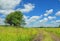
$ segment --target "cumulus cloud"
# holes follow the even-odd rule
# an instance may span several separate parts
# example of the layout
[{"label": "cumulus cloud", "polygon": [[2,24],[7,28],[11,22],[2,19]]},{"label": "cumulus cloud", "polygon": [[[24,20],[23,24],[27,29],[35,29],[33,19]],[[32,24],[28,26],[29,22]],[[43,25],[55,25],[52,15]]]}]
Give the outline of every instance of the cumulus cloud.
[{"label": "cumulus cloud", "polygon": [[60,20],[56,20],[57,23],[60,23]]},{"label": "cumulus cloud", "polygon": [[0,10],[0,14],[8,15],[10,13],[16,11],[14,10]]},{"label": "cumulus cloud", "polygon": [[4,21],[5,19],[4,18],[0,18],[0,25],[5,25]]},{"label": "cumulus cloud", "polygon": [[19,10],[22,12],[28,12],[32,11],[35,7],[35,5],[30,3],[26,4],[24,4],[24,8],[22,9],[18,8],[20,9],[16,9]]},{"label": "cumulus cloud", "polygon": [[56,11],[56,16],[60,16],[60,11],[58,11],[57,13]]},{"label": "cumulus cloud", "polygon": [[[19,8],[16,10],[6,8],[5,10],[1,9],[0,10],[0,14],[8,15],[10,13],[16,11],[20,11],[26,13],[24,12],[29,12],[33,10],[34,7],[35,9],[35,6],[33,4],[29,3],[28,4],[24,4],[24,9],[19,9]],[[2,6],[2,8],[3,8],[3,7]]]},{"label": "cumulus cloud", "polygon": [[48,22],[48,18],[43,18],[43,19],[35,21],[34,24],[31,25],[34,27],[40,27],[47,26],[44,24]]},{"label": "cumulus cloud", "polygon": [[28,23],[28,18],[30,17],[25,15],[23,16],[26,23],[27,25]]},{"label": "cumulus cloud", "polygon": [[12,10],[19,4],[20,4],[21,0],[0,0],[0,14],[8,15],[10,13],[14,11],[16,10]]},{"label": "cumulus cloud", "polygon": [[60,24],[60,20],[54,20],[56,21],[51,21],[51,25],[52,24],[56,27],[58,27]]},{"label": "cumulus cloud", "polygon": [[53,9],[49,9],[51,10],[46,10],[46,14],[45,12],[44,16],[48,16],[48,15],[53,13]]},{"label": "cumulus cloud", "polygon": [[56,17],[54,16],[48,16],[48,19],[51,20],[56,19]]},{"label": "cumulus cloud", "polygon": [[40,20],[39,19],[40,23],[44,23],[48,21],[48,18],[43,18],[45,19]]},{"label": "cumulus cloud", "polygon": [[26,26],[30,26],[30,24],[34,23],[34,22],[39,20],[41,17],[39,16],[34,16],[28,17],[30,16],[24,16],[26,22]]},{"label": "cumulus cloud", "polygon": [[6,9],[4,10],[9,9],[7,10],[12,9],[13,9],[22,1],[20,0],[0,0],[0,9]]},{"label": "cumulus cloud", "polygon": [[[58,27],[59,25],[60,20],[53,20],[54,19],[57,17],[51,16],[46,17],[42,19],[41,20],[41,16],[34,16],[30,17],[28,16],[24,16],[26,20],[26,24],[27,22],[26,26],[29,27]],[[49,22],[49,20],[52,20],[52,21]]]},{"label": "cumulus cloud", "polygon": [[39,16],[33,16],[27,21],[32,22],[37,20],[41,17]]},{"label": "cumulus cloud", "polygon": [[33,23],[33,22],[37,21],[40,17],[41,16],[33,16],[29,18],[27,22],[27,24]]},{"label": "cumulus cloud", "polygon": [[49,21],[51,22],[46,21],[42,20],[44,21],[38,20],[40,21],[36,21],[33,25],[33,27],[58,27],[60,23],[59,22],[55,22],[58,20],[54,21]]}]

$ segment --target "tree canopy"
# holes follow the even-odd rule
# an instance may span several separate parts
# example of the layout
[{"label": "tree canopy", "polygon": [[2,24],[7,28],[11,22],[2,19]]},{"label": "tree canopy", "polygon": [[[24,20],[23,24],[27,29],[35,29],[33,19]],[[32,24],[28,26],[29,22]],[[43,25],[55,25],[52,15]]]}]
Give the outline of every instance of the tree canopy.
[{"label": "tree canopy", "polygon": [[19,11],[14,11],[16,12],[11,12],[10,14],[6,16],[5,23],[7,23],[14,26],[18,26],[25,25],[25,22],[23,18],[23,14]]}]

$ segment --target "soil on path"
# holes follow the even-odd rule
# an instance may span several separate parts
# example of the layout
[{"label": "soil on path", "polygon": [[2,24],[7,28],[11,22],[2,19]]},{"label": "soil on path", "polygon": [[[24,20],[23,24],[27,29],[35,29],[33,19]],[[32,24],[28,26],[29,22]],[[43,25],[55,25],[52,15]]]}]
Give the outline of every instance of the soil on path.
[{"label": "soil on path", "polygon": [[36,35],[38,36],[34,36],[36,37],[32,40],[34,41],[42,41],[43,37],[43,32],[41,32]]},{"label": "soil on path", "polygon": [[60,41],[60,37],[59,37],[53,33],[50,33],[51,37],[54,41]]},{"label": "soil on path", "polygon": [[[36,37],[35,35],[35,39],[34,37],[33,41],[42,41],[44,37],[43,33],[45,32],[41,31],[41,33],[38,33]],[[54,41],[60,41],[60,37],[59,37],[56,35],[52,33],[46,31],[49,35],[50,33],[50,35],[53,40]],[[40,31],[39,30],[39,32],[40,32]]]}]

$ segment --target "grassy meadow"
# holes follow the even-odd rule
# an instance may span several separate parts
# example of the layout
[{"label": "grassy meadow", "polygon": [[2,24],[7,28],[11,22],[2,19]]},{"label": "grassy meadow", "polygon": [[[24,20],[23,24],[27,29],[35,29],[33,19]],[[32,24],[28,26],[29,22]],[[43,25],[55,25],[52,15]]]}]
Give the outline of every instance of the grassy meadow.
[{"label": "grassy meadow", "polygon": [[43,37],[44,37],[42,41],[54,41],[54,39],[52,39],[49,33],[53,33],[57,35],[59,38],[60,36],[60,28],[20,28],[12,27],[8,27],[0,26],[0,41],[32,41],[39,33],[43,32]]}]

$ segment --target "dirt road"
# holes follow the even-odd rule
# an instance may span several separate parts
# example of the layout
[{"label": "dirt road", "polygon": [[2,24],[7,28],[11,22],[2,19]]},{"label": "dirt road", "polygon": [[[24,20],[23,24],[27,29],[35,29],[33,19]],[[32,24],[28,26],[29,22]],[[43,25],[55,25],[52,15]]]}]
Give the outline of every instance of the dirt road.
[{"label": "dirt road", "polygon": [[38,36],[34,36],[36,37],[32,40],[35,41],[60,41],[60,37],[59,37],[52,33],[45,31],[40,31],[42,32],[38,31],[40,32],[36,35]]}]

